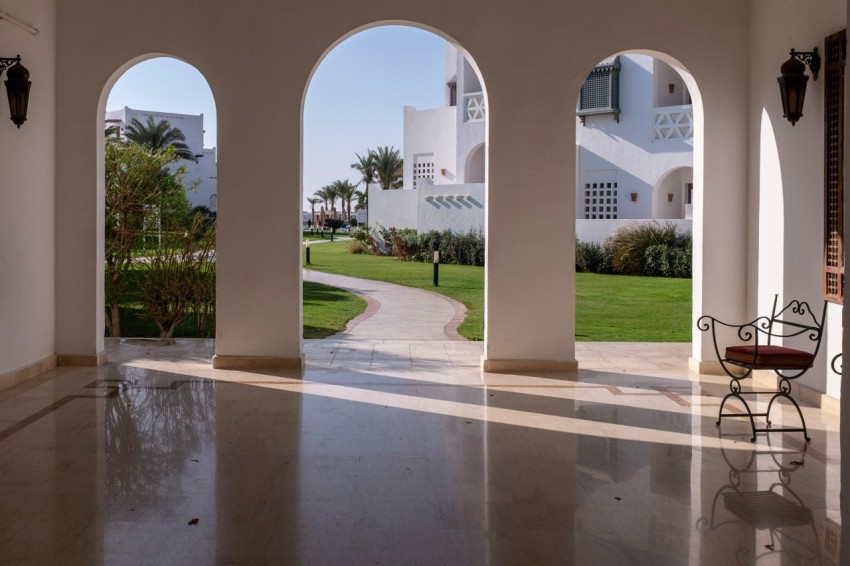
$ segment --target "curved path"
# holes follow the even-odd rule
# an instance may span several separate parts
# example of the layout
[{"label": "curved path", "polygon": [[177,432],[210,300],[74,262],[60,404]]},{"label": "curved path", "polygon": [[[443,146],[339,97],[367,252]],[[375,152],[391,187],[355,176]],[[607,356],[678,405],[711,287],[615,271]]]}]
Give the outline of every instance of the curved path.
[{"label": "curved path", "polygon": [[350,321],[345,331],[334,336],[336,338],[374,340],[420,340],[427,341],[466,340],[455,331],[463,320],[467,310],[464,305],[452,299],[436,293],[389,283],[356,278],[304,269],[304,280],[316,282],[347,290],[365,299],[368,304],[366,312]]}]

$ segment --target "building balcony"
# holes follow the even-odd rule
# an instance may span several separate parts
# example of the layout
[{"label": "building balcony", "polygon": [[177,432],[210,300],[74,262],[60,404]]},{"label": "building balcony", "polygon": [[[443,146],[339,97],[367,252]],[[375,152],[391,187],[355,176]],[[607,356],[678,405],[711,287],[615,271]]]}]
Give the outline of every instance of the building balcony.
[{"label": "building balcony", "polygon": [[692,105],[681,105],[655,108],[653,114],[653,127],[652,142],[665,141],[679,141],[691,139],[693,136],[693,109]]},{"label": "building balcony", "polygon": [[482,91],[464,94],[464,122],[471,122],[484,121],[486,118],[486,102]]}]

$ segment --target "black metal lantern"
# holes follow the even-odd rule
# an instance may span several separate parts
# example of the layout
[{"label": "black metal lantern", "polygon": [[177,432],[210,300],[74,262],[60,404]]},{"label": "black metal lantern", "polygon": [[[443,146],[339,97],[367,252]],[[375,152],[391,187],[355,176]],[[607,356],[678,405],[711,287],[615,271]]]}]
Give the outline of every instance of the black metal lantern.
[{"label": "black metal lantern", "polygon": [[6,73],[7,79],[5,83],[7,91],[10,109],[10,118],[17,127],[19,128],[27,118],[28,102],[31,83],[29,80],[30,73],[24,66],[20,64],[20,57],[16,57],[16,63],[9,68]]},{"label": "black metal lantern", "polygon": [[793,48],[790,52],[790,57],[781,67],[778,79],[783,110],[783,117],[787,118],[793,126],[802,116],[806,88],[809,77],[805,73],[807,64],[812,71],[813,79],[817,80],[818,73],[820,66],[820,58],[816,46],[812,52],[796,52]]}]

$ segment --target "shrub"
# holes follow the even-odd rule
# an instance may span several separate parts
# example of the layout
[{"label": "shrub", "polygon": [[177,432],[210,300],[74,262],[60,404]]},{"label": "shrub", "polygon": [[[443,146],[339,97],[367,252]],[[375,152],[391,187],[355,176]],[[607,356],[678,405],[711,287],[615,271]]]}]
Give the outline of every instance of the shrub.
[{"label": "shrub", "polygon": [[359,241],[352,241],[349,245],[349,253],[357,255],[360,254],[369,254],[370,252],[369,248],[365,245]]},{"label": "shrub", "polygon": [[666,245],[658,245],[647,247],[645,254],[645,264],[644,269],[645,275],[681,278],[691,278],[691,241],[689,237],[683,239],[676,244],[682,247],[674,247]]},{"label": "shrub", "polygon": [[635,223],[619,228],[607,239],[605,245],[610,251],[611,266],[614,272],[626,275],[641,275],[645,273],[644,265],[646,256],[646,250],[651,246],[663,246],[674,247],[677,239],[676,227],[669,223],[662,225],[656,222],[650,223]]},{"label": "shrub", "polygon": [[609,251],[603,244],[592,242],[586,242],[576,241],[576,267],[577,271],[583,271],[595,273],[611,273],[611,264]]},{"label": "shrub", "polygon": [[371,234],[369,230],[363,227],[359,227],[352,231],[351,235],[353,239],[357,242],[361,244],[365,247],[368,247],[371,239]]},{"label": "shrub", "polygon": [[433,230],[420,234],[413,229],[380,228],[373,236],[368,247],[374,253],[380,253],[377,243],[380,240],[386,243],[386,252],[381,255],[393,255],[405,261],[432,262],[434,251],[440,251],[440,263],[483,266],[485,259],[485,240],[483,234],[480,230],[471,230],[466,233],[457,234],[449,230],[438,231]]}]

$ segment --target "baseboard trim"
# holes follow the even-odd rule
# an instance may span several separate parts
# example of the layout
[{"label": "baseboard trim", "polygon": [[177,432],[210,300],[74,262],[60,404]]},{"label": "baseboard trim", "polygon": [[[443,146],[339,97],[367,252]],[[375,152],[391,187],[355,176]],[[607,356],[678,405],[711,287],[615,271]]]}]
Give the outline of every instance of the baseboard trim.
[{"label": "baseboard trim", "polygon": [[[689,360],[689,370],[695,373],[707,375],[711,375],[728,376],[720,362],[714,361],[705,361],[690,357]],[[739,370],[733,366],[730,368],[733,372],[743,374],[743,370]]]},{"label": "baseboard trim", "polygon": [[87,354],[63,354],[57,355],[57,365],[61,367],[99,367],[105,365],[108,361],[106,352],[104,351],[93,355]]},{"label": "baseboard trim", "polygon": [[552,372],[567,373],[575,375],[578,371],[578,362],[575,360],[547,360],[525,359],[493,359],[482,356],[482,367],[483,371],[491,373],[511,373],[534,372]]},{"label": "baseboard trim", "polygon": [[246,356],[224,355],[214,355],[212,362],[213,369],[240,369],[244,370],[259,369],[302,369],[304,366],[304,356],[292,357],[264,356]]},{"label": "baseboard trim", "polygon": [[51,370],[57,368],[57,356],[53,354],[22,368],[8,372],[0,376],[0,390],[4,390],[10,388],[34,377],[40,374]]}]

